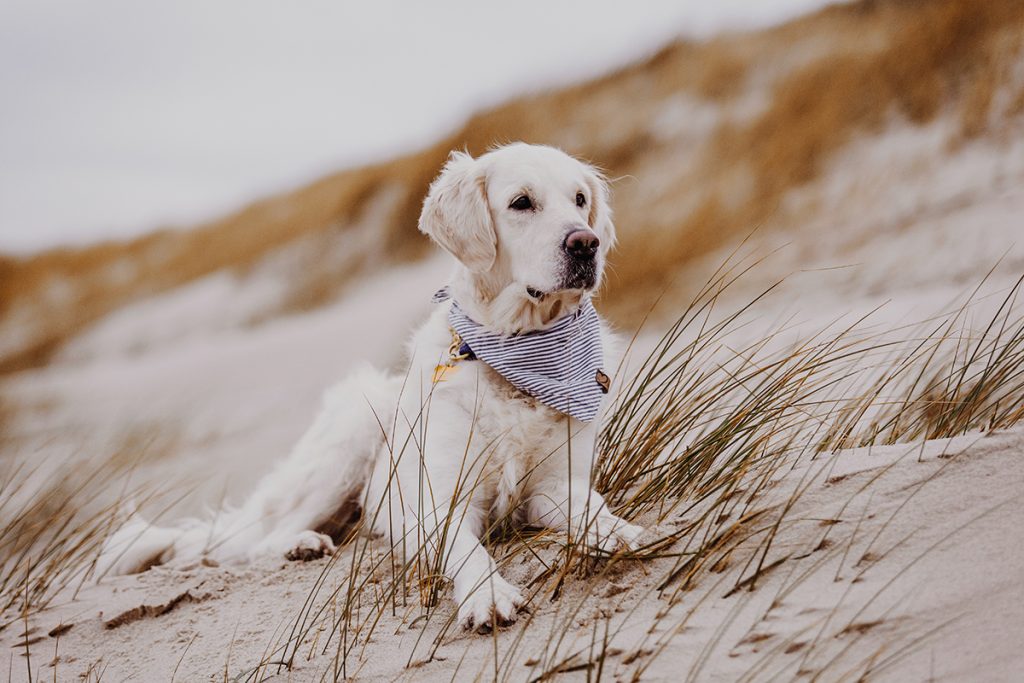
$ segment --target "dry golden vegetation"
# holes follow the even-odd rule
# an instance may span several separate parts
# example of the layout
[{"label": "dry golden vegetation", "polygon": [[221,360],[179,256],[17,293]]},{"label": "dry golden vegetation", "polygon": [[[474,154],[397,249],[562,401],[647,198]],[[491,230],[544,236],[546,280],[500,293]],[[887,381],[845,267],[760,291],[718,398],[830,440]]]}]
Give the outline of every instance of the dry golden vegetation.
[{"label": "dry golden vegetation", "polygon": [[[797,219],[781,206],[785,193],[814,179],[834,153],[860,133],[878,130],[896,118],[922,124],[944,111],[959,116],[961,139],[998,132],[1006,121],[1024,111],[1024,88],[1011,78],[1024,34],[1024,3],[1015,0],[865,1],[830,8],[780,27],[748,35],[729,35],[703,43],[675,42],[643,62],[575,87],[528,96],[472,117],[462,129],[425,150],[381,164],[337,173],[303,188],[255,203],[236,213],[188,231],[160,231],[138,239],[0,260],[0,328],[16,332],[0,350],[0,371],[41,365],[71,336],[113,309],[225,268],[242,275],[289,247],[296,250],[283,303],[264,317],[318,306],[333,299],[352,277],[367,266],[418,258],[429,248],[415,229],[419,203],[427,185],[453,147],[479,152],[496,143],[517,139],[559,145],[604,167],[617,181],[615,191],[621,246],[605,296],[605,311],[618,322],[635,323],[637,306],[625,307],[620,293],[629,289],[631,302],[657,295],[689,260],[758,225],[765,230]],[[1017,88],[997,104],[997,91]]]}]

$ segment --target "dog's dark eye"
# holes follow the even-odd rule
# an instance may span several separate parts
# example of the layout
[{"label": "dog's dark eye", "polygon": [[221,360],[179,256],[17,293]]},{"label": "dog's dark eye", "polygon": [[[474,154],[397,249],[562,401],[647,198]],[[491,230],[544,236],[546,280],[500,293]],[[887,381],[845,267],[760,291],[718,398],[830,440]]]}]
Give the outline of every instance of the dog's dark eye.
[{"label": "dog's dark eye", "polygon": [[582,192],[578,192],[575,199],[577,207],[581,207],[585,206],[586,202],[586,198]]},{"label": "dog's dark eye", "polygon": [[533,208],[533,204],[530,199],[530,198],[525,195],[521,195],[515,199],[510,203],[509,208],[519,211],[525,211]]}]

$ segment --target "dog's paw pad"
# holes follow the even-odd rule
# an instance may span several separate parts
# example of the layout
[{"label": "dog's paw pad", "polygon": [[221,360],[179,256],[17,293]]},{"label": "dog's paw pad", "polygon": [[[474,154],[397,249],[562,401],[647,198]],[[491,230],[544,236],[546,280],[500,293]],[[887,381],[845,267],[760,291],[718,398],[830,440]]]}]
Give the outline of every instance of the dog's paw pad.
[{"label": "dog's paw pad", "polygon": [[639,540],[644,532],[643,528],[629,523],[613,515],[602,515],[595,520],[588,532],[588,545],[604,553],[613,553],[622,549],[637,550],[640,546]]},{"label": "dog's paw pad", "polygon": [[482,634],[490,633],[496,627],[506,627],[515,623],[520,609],[526,602],[518,589],[500,577],[495,576],[468,596],[462,603],[459,610],[459,621],[463,628]]},{"label": "dog's paw pad", "polygon": [[291,561],[300,561],[305,562],[320,558],[326,555],[332,555],[337,549],[329,536],[312,531],[304,531],[299,537],[294,547],[286,553],[286,558]]}]

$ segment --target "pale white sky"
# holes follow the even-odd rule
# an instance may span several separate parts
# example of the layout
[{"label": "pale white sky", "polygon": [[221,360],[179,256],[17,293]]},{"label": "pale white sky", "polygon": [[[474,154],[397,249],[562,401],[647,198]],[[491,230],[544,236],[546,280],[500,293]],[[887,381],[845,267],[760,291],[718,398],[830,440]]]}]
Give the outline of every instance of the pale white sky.
[{"label": "pale white sky", "polygon": [[828,0],[651,0],[629,3],[618,0],[516,0],[515,4],[459,0],[406,3],[333,0],[170,0],[158,3],[139,0],[2,0],[0,14],[0,251],[24,253],[50,246],[138,234],[157,227],[185,225],[228,211],[264,194],[301,184],[340,167],[390,156],[424,144],[461,123],[472,111],[525,91],[576,81],[648,54],[676,36],[706,36],[724,29],[765,26],[825,4]]}]

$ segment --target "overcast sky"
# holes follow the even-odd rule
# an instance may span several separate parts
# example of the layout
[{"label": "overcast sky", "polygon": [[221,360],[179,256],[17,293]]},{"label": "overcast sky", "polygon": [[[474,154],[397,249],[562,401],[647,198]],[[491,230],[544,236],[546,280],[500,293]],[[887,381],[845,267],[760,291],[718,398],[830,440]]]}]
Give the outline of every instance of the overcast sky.
[{"label": "overcast sky", "polygon": [[50,246],[132,235],[158,227],[189,224],[232,209],[269,192],[295,186],[343,166],[390,156],[424,144],[456,126],[475,110],[525,91],[579,80],[650,53],[676,36],[706,36],[724,29],[764,26],[824,4],[825,0],[649,0],[632,4],[615,0],[483,2],[479,0],[438,0],[404,3],[295,0],[167,0],[159,3],[140,0],[1,0],[0,19],[0,250],[24,253]]}]

